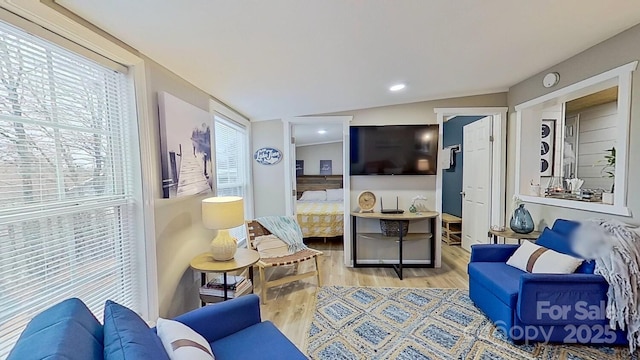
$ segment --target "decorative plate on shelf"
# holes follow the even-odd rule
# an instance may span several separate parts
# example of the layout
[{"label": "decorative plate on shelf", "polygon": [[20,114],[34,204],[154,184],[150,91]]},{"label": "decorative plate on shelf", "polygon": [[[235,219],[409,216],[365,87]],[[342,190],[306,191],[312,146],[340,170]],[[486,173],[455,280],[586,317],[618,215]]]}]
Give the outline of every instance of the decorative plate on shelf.
[{"label": "decorative plate on shelf", "polygon": [[376,196],[370,191],[364,191],[359,194],[357,199],[359,207],[360,207],[360,212],[373,212],[376,202]]}]

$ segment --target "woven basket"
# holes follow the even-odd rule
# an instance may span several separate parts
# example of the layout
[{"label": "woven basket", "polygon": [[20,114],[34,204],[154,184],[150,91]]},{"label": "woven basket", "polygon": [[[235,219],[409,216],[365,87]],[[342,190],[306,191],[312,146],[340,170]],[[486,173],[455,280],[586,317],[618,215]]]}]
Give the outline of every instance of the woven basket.
[{"label": "woven basket", "polygon": [[402,228],[402,235],[403,237],[407,235],[409,226],[409,220],[390,220],[380,219],[380,223],[381,231],[383,236],[394,237],[398,237],[400,234],[399,224]]}]

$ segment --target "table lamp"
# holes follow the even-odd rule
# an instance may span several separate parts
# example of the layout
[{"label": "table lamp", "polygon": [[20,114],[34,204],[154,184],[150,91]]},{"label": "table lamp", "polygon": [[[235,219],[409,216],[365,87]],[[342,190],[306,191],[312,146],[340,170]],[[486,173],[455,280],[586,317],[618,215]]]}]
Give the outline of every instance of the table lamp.
[{"label": "table lamp", "polygon": [[202,218],[204,226],[209,229],[218,230],[217,236],[211,241],[211,253],[214,260],[221,261],[225,261],[233,259],[237,248],[237,239],[230,235],[229,229],[244,225],[244,212],[243,199],[240,197],[229,196],[227,197],[213,197],[202,200]]}]

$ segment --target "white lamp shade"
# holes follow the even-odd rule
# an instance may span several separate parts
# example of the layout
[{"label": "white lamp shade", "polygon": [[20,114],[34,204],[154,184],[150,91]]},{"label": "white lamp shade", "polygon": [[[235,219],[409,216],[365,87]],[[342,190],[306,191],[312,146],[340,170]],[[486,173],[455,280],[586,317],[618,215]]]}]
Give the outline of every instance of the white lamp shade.
[{"label": "white lamp shade", "polygon": [[229,196],[227,197],[213,197],[202,200],[202,218],[204,226],[209,229],[216,230],[229,229],[240,226],[244,224],[244,212],[243,199],[240,197]]}]

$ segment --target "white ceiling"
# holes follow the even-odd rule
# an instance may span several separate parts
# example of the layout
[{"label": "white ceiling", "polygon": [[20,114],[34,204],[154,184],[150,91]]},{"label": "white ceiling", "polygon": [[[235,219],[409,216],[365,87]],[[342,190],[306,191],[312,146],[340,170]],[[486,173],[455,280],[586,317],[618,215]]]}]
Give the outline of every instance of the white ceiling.
[{"label": "white ceiling", "polygon": [[[255,0],[233,1],[209,0],[172,1],[166,0],[58,0],[59,3],[129,44],[184,78],[255,120],[260,120],[322,113],[450,97],[501,91],[640,22],[640,1],[618,0],[538,0],[534,1],[486,0],[427,1],[421,0],[362,0],[358,1],[332,0]],[[400,93],[389,93],[388,86],[403,81],[408,87]]]},{"label": "white ceiling", "polygon": [[[320,125],[308,124],[296,124],[294,127],[294,135],[296,143],[296,146],[301,146],[313,144],[336,142],[342,141],[343,135],[343,125],[341,124]],[[317,133],[322,129],[327,133],[321,134]]]}]

